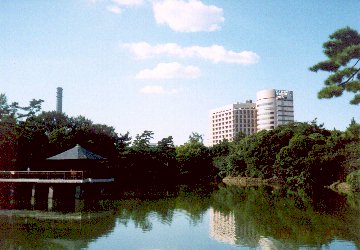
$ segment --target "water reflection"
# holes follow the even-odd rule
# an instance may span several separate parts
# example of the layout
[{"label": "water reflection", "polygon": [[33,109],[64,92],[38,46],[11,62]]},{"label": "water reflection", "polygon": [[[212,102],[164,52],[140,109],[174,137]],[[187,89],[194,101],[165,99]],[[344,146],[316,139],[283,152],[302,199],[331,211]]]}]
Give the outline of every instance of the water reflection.
[{"label": "water reflection", "polygon": [[[263,249],[297,249],[301,247],[321,249],[322,247],[330,245],[336,238],[339,241],[350,242],[359,249],[360,243],[359,239],[360,231],[359,210],[355,210],[351,208],[346,204],[344,199],[333,193],[327,193],[331,196],[320,197],[307,204],[295,197],[293,199],[285,198],[278,194],[270,192],[266,190],[243,189],[231,187],[221,189],[214,193],[214,198],[213,207],[210,212],[210,234],[213,239],[231,244],[234,244],[251,248],[261,247]],[[334,203],[329,203],[329,199]],[[320,198],[328,198],[325,200]]]},{"label": "water reflection", "polygon": [[210,226],[209,233],[212,238],[218,241],[223,242],[229,244],[237,244],[236,229],[236,225],[234,213],[231,212],[227,214],[220,212],[222,211],[217,211],[212,208],[210,210]]},{"label": "water reflection", "polygon": [[[47,205],[41,212],[41,204],[37,203],[38,207],[35,211],[28,208],[24,210],[0,210],[0,249],[41,249],[45,248],[66,249],[102,248],[119,249],[225,249],[251,248],[272,249],[324,248],[335,249],[351,249],[360,248],[360,230],[359,211],[348,206],[343,198],[330,193],[322,197],[315,197],[312,202],[304,202],[296,198],[285,198],[279,193],[275,193],[269,190],[244,189],[229,187],[223,187],[213,192],[197,191],[181,188],[178,192],[154,197],[147,195],[139,197],[134,195],[116,200],[82,200],[76,211],[74,201],[56,201],[53,212],[46,211]],[[20,206],[18,201],[16,207]]]},{"label": "water reflection", "polygon": [[18,210],[0,210],[0,249],[82,249],[87,247],[89,243],[99,237],[111,233],[115,226],[115,215],[111,212],[85,213],[69,213],[65,214],[53,212]]},{"label": "water reflection", "polygon": [[199,191],[200,192],[193,192],[189,190],[185,190],[181,189],[178,193],[164,197],[148,198],[150,197],[132,198],[127,198],[115,201],[114,207],[117,211],[117,216],[120,222],[125,225],[130,221],[133,221],[136,227],[140,228],[144,231],[148,231],[152,230],[152,220],[160,221],[164,225],[171,225],[176,211],[181,211],[186,218],[188,219],[189,223],[195,226],[202,221],[204,215],[211,205],[211,193]]},{"label": "water reflection", "polygon": [[250,248],[256,248],[259,246],[263,249],[292,249],[297,248],[293,245],[281,242],[270,237],[265,237],[260,235],[258,231],[249,223],[243,225],[236,223],[235,216],[233,212],[227,214],[210,208],[210,228],[209,232],[210,236],[215,240],[229,244],[233,245],[246,246]]}]

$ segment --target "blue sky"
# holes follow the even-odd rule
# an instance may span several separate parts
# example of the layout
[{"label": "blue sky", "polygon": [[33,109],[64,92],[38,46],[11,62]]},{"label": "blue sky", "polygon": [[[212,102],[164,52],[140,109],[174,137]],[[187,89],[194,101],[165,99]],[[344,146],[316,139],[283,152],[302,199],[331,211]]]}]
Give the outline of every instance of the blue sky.
[{"label": "blue sky", "polygon": [[70,116],[82,115],[97,123],[114,126],[119,134],[129,131],[132,136],[149,129],[155,133],[154,142],[170,135],[178,145],[187,141],[192,131],[203,134],[206,142],[208,130],[208,114],[209,110],[239,101],[256,98],[256,91],[269,88],[294,90],[295,121],[311,121],[316,118],[327,128],[345,130],[353,116],[360,123],[360,106],[349,105],[350,93],[339,98],[327,100],[317,100],[317,94],[328,74],[310,72],[308,68],[325,58],[322,51],[322,45],[335,30],[347,26],[360,31],[360,0],[304,0],[300,1],[220,0],[66,0],[62,1],[30,0],[0,1],[0,93],[5,93],[9,100],[25,105],[32,99],[44,99],[43,111],[56,110],[56,88],[60,86],[64,89],[63,111]]}]

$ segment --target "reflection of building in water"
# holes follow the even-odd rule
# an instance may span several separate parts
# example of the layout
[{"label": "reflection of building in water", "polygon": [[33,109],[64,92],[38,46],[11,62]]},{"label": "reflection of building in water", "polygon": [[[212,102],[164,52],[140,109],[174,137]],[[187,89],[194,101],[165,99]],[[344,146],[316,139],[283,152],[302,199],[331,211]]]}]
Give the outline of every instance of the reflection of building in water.
[{"label": "reflection of building in water", "polygon": [[230,244],[236,244],[236,231],[235,218],[233,213],[231,211],[229,214],[225,214],[219,211],[215,211],[212,207],[210,210],[210,232],[209,232],[211,237],[218,241]]},{"label": "reflection of building in water", "polygon": [[284,249],[293,249],[296,247],[288,243],[284,243],[271,237],[265,237],[260,235],[260,234],[248,220],[243,219],[239,216],[235,216],[234,212],[232,211],[226,214],[220,211],[217,211],[212,208],[210,210],[210,227],[209,231],[210,237],[220,242],[221,242],[233,245],[237,245],[246,246],[252,248],[257,248],[259,247],[263,250]]},{"label": "reflection of building in water", "polygon": [[257,247],[260,236],[253,227],[250,223],[240,223],[236,221],[235,216],[233,212],[226,214],[220,211],[217,211],[212,208],[210,210],[210,237],[218,241],[230,244],[245,245],[251,247]]}]

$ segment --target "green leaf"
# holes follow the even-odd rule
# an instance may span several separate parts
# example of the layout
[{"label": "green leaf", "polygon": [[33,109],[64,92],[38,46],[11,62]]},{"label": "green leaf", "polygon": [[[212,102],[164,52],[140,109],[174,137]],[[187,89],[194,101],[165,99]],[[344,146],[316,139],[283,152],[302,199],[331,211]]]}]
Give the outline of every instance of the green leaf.
[{"label": "green leaf", "polygon": [[352,99],[350,103],[353,104],[359,104],[360,102],[360,94],[356,94],[353,99]]},{"label": "green leaf", "polygon": [[331,85],[331,86],[326,87],[321,90],[318,94],[318,98],[322,99],[323,98],[329,99],[327,98],[329,98],[341,96],[343,92],[343,88],[340,86],[335,85]]}]

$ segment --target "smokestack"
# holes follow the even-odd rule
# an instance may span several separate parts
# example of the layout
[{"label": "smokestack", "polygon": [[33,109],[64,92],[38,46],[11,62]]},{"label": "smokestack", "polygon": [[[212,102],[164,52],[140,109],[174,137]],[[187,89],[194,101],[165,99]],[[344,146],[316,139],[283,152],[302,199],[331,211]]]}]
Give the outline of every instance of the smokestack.
[{"label": "smokestack", "polygon": [[62,113],[62,97],[63,89],[60,87],[58,87],[57,90],[57,99],[56,110],[58,113]]}]

